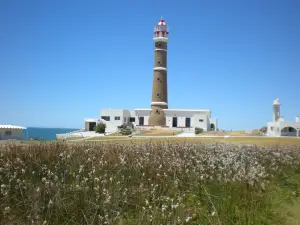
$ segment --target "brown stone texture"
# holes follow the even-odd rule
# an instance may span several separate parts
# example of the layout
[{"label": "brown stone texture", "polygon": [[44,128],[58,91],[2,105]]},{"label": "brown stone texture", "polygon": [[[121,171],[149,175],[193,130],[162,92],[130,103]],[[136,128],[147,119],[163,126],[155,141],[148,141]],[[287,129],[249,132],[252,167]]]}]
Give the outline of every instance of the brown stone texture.
[{"label": "brown stone texture", "polygon": [[158,70],[160,71],[154,71],[153,81],[152,92],[152,102],[168,102],[167,95],[167,72],[162,70]]},{"label": "brown stone texture", "polygon": [[[159,69],[160,70],[154,70],[152,90],[152,102],[163,102],[167,103],[168,101],[167,84],[167,72],[168,71]],[[168,108],[168,106],[162,105],[151,105],[151,107],[152,111],[150,112],[149,121],[149,125],[158,126],[165,126],[166,124],[166,119],[163,110],[164,109]],[[163,42],[157,42],[155,43],[154,60],[154,67],[160,67],[167,68],[167,51],[161,50],[162,49],[167,49],[167,43]]]},{"label": "brown stone texture", "polygon": [[150,107],[152,108],[151,113],[150,111],[149,122],[148,120],[149,125],[158,126],[165,126],[166,124],[166,120],[165,115],[161,107],[155,106]]},{"label": "brown stone texture", "polygon": [[165,67],[166,69],[167,65],[167,51],[160,50],[156,50],[158,51],[155,51],[155,58],[154,67]]},{"label": "brown stone texture", "polygon": [[162,49],[167,49],[167,43],[165,42],[156,42],[155,45],[156,50],[157,48]]}]

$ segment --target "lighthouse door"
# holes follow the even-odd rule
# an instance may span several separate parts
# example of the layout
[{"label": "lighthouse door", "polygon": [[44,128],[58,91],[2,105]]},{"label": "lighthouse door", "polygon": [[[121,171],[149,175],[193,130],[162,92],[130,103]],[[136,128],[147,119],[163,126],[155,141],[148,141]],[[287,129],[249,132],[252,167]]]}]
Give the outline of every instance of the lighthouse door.
[{"label": "lighthouse door", "polygon": [[139,125],[144,125],[144,117],[139,117]]},{"label": "lighthouse door", "polygon": [[173,127],[177,127],[177,117],[173,117],[172,126]]},{"label": "lighthouse door", "polygon": [[191,123],[191,118],[186,118],[185,122],[185,126],[188,127],[190,127]]}]

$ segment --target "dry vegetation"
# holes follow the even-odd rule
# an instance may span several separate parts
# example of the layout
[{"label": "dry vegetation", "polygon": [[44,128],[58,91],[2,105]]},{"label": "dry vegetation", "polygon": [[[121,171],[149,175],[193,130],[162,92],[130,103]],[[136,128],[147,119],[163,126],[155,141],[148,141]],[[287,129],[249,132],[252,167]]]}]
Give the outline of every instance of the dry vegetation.
[{"label": "dry vegetation", "polygon": [[286,145],[286,144],[291,145],[300,145],[300,138],[286,138],[252,137],[232,137],[228,138],[220,137],[212,137],[214,138],[208,137],[166,137],[168,138],[156,137],[154,136],[150,138],[146,137],[134,137],[130,138],[126,137],[98,137],[92,138],[87,140],[87,142],[91,142],[96,141],[93,143],[98,143],[100,142],[109,144],[113,143],[126,144],[132,144],[155,143],[161,143],[165,142],[177,144],[184,143],[210,143],[214,142],[218,143],[237,144],[254,144],[259,146],[263,146]]},{"label": "dry vegetation", "polygon": [[10,143],[0,146],[0,224],[164,224],[289,224],[296,223],[298,219],[296,213],[300,206],[296,201],[300,193],[300,146],[287,145],[268,147],[257,147],[253,145],[234,145],[227,143],[198,143],[194,144],[170,142],[165,141],[139,144],[79,144],[63,142],[44,142],[22,145]]},{"label": "dry vegetation", "polygon": [[176,135],[181,132],[177,131],[175,131],[164,129],[154,128],[150,128],[152,129],[141,129],[136,131],[141,132],[143,133],[141,134],[135,135],[138,136],[171,136]]},{"label": "dry vegetation", "polygon": [[252,133],[250,134],[245,132],[245,130],[241,130],[239,131],[228,131],[224,132],[216,131],[212,131],[204,132],[197,135],[199,136],[203,136],[207,135],[212,136],[228,136],[226,135],[231,136],[261,136],[260,132],[258,131],[260,130],[252,130]]}]

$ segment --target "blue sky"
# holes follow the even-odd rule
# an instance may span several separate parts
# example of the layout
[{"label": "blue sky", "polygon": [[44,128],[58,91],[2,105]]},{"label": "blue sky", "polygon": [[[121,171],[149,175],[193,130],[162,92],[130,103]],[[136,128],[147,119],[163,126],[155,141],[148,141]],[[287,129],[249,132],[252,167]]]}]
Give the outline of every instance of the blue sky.
[{"label": "blue sky", "polygon": [[150,107],[154,57],[153,28],[162,15],[170,28],[168,52],[168,80],[169,108],[206,109],[212,110],[212,116],[219,118],[219,127],[226,129],[250,129],[262,127],[272,118],[272,100],[279,97],[282,103],[281,111],[286,120],[295,120],[295,116],[300,114],[299,86],[300,82],[300,0],[250,0],[206,1],[198,0],[174,1],[140,0],[80,1],[0,0],[0,77],[1,97],[0,124],[11,124],[27,126],[83,128],[83,118],[99,116],[100,108],[122,108],[129,109]]}]

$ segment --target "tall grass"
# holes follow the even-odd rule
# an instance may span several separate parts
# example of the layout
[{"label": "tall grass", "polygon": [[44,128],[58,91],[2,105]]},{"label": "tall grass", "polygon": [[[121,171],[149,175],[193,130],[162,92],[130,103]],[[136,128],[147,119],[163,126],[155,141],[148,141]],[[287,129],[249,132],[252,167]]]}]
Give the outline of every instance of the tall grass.
[{"label": "tall grass", "polygon": [[37,144],[24,145],[8,144],[0,147],[0,224],[188,224],[289,224],[286,215],[283,211],[282,205],[291,204],[300,195],[300,148],[296,146],[282,146],[263,148],[258,148],[252,145],[235,145],[211,143],[207,144],[184,144],[156,143],[124,145],[116,144],[69,144],[61,142],[46,143],[42,142]]}]

